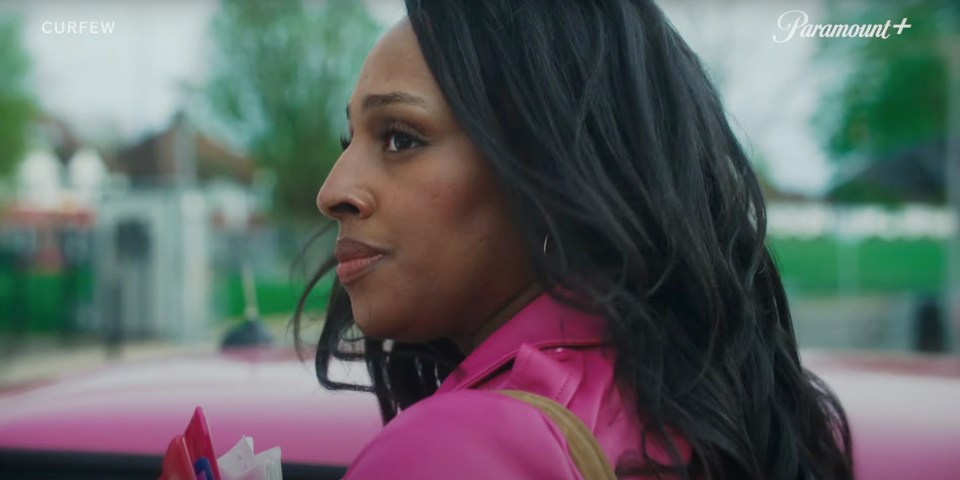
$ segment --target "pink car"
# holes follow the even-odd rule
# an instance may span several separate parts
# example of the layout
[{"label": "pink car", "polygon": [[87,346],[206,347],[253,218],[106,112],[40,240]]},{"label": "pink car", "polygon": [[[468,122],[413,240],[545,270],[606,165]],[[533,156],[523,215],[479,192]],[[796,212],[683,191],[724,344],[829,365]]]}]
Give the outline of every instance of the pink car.
[{"label": "pink car", "polygon": [[[350,461],[381,428],[379,410],[372,394],[327,391],[318,385],[311,362],[301,363],[291,350],[250,349],[238,352],[131,363],[0,392],[0,478],[87,479],[156,479],[160,474],[161,459],[171,438],[184,430],[198,404],[203,407],[218,456],[223,454],[244,435],[252,437],[258,452],[274,446],[281,446],[284,479],[341,479]],[[363,364],[344,364],[341,375],[352,382],[362,382],[368,378]]]},{"label": "pink car", "polygon": [[[0,478],[113,479],[152,479],[158,477],[161,457],[170,439],[185,427],[197,405],[204,407],[218,454],[222,454],[245,434],[254,438],[257,451],[279,445],[282,449],[284,479],[341,477],[352,458],[381,428],[375,399],[371,394],[326,391],[318,385],[310,364],[300,363],[290,351],[254,349],[248,351],[120,365],[86,374],[0,391]],[[858,480],[899,480],[909,478],[944,480],[960,478],[960,360],[954,358],[841,355],[806,352],[805,362],[834,388],[848,412],[853,433]],[[362,364],[339,364],[342,379],[361,383],[368,377]]]},{"label": "pink car", "polygon": [[857,480],[902,480],[906,479],[947,480],[960,479],[960,357],[919,356],[880,354],[843,355],[806,352],[802,355],[805,366],[822,377],[839,397],[848,415],[853,440],[855,472]]}]

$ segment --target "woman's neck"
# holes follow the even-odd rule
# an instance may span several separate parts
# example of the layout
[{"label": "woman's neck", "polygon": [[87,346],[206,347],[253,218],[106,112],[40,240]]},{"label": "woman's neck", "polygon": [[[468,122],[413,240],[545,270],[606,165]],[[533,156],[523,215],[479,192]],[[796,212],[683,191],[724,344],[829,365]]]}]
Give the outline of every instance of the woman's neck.
[{"label": "woman's neck", "polygon": [[464,356],[468,355],[497,329],[518,313],[522,309],[541,294],[543,290],[541,285],[535,281],[529,284],[523,289],[519,291],[513,296],[489,318],[481,323],[479,327],[471,334],[464,339],[456,342]]}]

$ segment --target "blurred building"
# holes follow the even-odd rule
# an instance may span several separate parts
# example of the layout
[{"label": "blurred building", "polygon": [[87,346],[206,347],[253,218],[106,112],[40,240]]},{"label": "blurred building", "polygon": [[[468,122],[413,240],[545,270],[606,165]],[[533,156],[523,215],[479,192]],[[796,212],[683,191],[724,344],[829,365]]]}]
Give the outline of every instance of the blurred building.
[{"label": "blurred building", "polygon": [[213,230],[226,223],[246,227],[259,210],[257,198],[251,188],[256,178],[253,162],[195,131],[184,115],[177,115],[166,129],[143,139],[109,159],[110,167],[126,179],[126,185],[109,192],[97,206],[97,306],[109,337],[117,341],[129,338],[163,338],[185,342],[207,338],[215,316],[212,294]]},{"label": "blurred building", "polygon": [[[13,332],[42,331],[71,332],[89,319],[89,305],[84,305],[83,292],[87,285],[85,267],[91,263],[91,239],[95,221],[95,206],[100,192],[110,177],[100,153],[90,146],[81,144],[63,122],[51,116],[42,115],[35,120],[32,146],[19,166],[9,190],[5,189],[0,207],[0,282],[7,285],[0,294],[0,329]],[[61,280],[55,284],[48,280],[54,277]]]},{"label": "blurred building", "polygon": [[0,327],[15,331],[88,332],[103,334],[113,343],[134,339],[163,339],[183,342],[207,337],[217,312],[211,295],[212,267],[218,251],[244,255],[228,239],[245,237],[252,225],[260,225],[270,187],[269,178],[255,172],[252,161],[193,129],[185,117],[178,114],[168,127],[112,154],[103,155],[96,149],[77,140],[64,123],[50,117],[39,118],[35,146],[21,164],[11,191],[5,191],[0,214],[0,283],[12,285],[0,298],[5,313],[0,320]]}]

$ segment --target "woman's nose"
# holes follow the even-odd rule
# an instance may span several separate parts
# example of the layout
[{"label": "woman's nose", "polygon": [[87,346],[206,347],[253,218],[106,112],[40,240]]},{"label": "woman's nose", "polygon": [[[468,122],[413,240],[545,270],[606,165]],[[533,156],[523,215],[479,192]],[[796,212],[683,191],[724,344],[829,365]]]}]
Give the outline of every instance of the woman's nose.
[{"label": "woman's nose", "polygon": [[356,180],[360,178],[352,172],[343,155],[334,165],[317,195],[317,206],[321,213],[330,218],[341,222],[350,217],[365,218],[370,216],[374,209],[374,198],[369,185],[362,185]]}]

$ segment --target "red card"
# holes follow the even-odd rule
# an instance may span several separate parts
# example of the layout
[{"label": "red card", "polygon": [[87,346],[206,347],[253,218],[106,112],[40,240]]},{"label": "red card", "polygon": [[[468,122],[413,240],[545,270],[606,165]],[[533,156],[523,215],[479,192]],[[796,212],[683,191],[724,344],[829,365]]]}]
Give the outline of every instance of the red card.
[{"label": "red card", "polygon": [[164,456],[162,467],[162,473],[159,480],[195,480],[195,474],[185,440],[183,435],[177,435],[172,439]]},{"label": "red card", "polygon": [[206,420],[201,407],[198,406],[188,426],[183,435],[190,458],[190,464],[193,465],[196,461],[202,457],[207,458],[210,464],[214,478],[209,480],[220,480],[220,475],[217,466],[217,458],[214,452],[212,440]]}]

